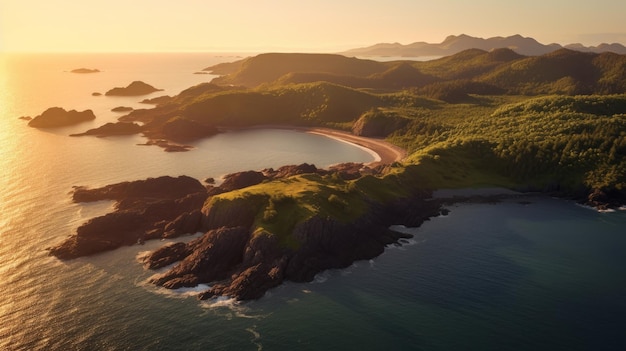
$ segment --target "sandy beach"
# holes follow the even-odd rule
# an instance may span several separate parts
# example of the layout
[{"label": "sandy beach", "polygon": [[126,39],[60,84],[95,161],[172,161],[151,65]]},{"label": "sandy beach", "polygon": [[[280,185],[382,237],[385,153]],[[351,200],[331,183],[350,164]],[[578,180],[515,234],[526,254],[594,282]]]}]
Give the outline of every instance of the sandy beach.
[{"label": "sandy beach", "polygon": [[302,130],[306,132],[319,134],[338,139],[363,147],[370,150],[378,156],[376,160],[370,163],[374,165],[379,164],[389,164],[403,159],[407,154],[405,150],[382,139],[358,136],[352,134],[348,132],[341,131],[328,128],[294,128],[297,130]]},{"label": "sandy beach", "polygon": [[380,138],[375,138],[358,136],[346,131],[342,131],[329,128],[317,127],[288,126],[286,125],[258,125],[247,129],[286,129],[323,135],[328,137],[333,138],[356,145],[368,150],[375,156],[375,160],[369,163],[369,165],[388,164],[402,160],[407,154],[406,150],[388,142]]}]

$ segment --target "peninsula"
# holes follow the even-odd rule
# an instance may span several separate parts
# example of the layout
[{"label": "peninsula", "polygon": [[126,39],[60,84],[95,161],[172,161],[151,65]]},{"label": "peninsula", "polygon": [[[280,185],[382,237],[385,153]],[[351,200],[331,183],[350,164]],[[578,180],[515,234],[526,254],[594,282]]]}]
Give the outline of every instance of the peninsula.
[{"label": "peninsula", "polygon": [[[201,232],[205,235],[188,243],[171,244],[146,256],[146,266],[156,268],[179,262],[151,282],[169,288],[188,287],[207,282],[211,287],[201,298],[225,295],[241,300],[254,299],[284,281],[309,281],[322,270],[349,266],[353,261],[378,256],[387,244],[400,243],[405,235],[388,230],[391,224],[414,226],[442,212],[440,200],[431,198],[434,189],[496,186],[524,192],[532,191],[570,198],[600,209],[619,207],[626,201],[626,55],[586,53],[563,49],[542,56],[526,57],[506,48],[490,51],[471,49],[429,62],[378,62],[325,54],[265,54],[206,69],[224,74],[211,82],[194,86],[150,109],[134,110],[118,120],[122,130],[134,123],[150,141],[172,143],[206,137],[227,129],[277,126],[322,133],[373,149],[381,158],[376,164],[344,164],[324,170],[307,164],[270,169],[244,171],[226,176],[221,184],[204,186],[196,179],[164,177],[111,185],[98,189],[76,188],[73,201],[117,200],[116,211],[83,224],[74,235],[49,250],[55,257],[69,259],[154,239]],[[101,131],[116,131],[114,123]],[[173,194],[163,189],[177,189]]]}]

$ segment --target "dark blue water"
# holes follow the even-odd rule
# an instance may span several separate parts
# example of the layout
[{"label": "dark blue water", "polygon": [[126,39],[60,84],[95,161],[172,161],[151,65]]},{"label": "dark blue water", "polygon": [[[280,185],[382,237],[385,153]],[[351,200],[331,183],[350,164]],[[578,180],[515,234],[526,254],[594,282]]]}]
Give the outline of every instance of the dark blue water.
[{"label": "dark blue water", "polygon": [[263,345],[270,349],[284,349],[287,344],[299,349],[420,350],[626,350],[626,213],[598,213],[561,200],[535,199],[529,206],[511,202],[496,205],[468,204],[453,207],[449,216],[436,218],[417,229],[407,230],[415,234],[412,245],[387,250],[385,254],[370,262],[361,262],[346,271],[334,271],[326,274],[324,283],[293,286],[280,289],[273,296],[249,305],[253,309],[269,314],[256,326]]}]

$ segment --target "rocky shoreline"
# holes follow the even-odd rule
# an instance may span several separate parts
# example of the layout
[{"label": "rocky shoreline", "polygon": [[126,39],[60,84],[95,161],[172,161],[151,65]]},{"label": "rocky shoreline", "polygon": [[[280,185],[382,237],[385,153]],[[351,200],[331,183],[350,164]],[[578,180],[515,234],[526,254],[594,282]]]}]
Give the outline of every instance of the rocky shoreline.
[{"label": "rocky shoreline", "polygon": [[145,258],[145,265],[152,270],[177,262],[169,271],[152,279],[154,284],[168,288],[192,287],[202,283],[211,283],[211,288],[199,297],[227,296],[240,300],[258,299],[269,289],[287,281],[302,282],[311,281],[317,273],[327,269],[347,267],[357,260],[369,259],[380,255],[388,244],[396,243],[408,235],[390,230],[389,225],[401,223],[416,227],[425,220],[440,213],[440,202],[429,200],[431,193],[425,190],[384,204],[369,202],[367,210],[357,219],[348,223],[317,215],[296,225],[291,235],[297,245],[292,247],[282,245],[273,233],[254,231],[253,224],[256,214],[251,203],[241,203],[228,211],[209,205],[212,196],[239,189],[263,182],[305,174],[327,175],[354,179],[368,173],[381,171],[353,163],[336,166],[327,170],[306,164],[256,171],[239,172],[229,175],[220,186],[203,186],[199,181],[189,177],[163,177],[115,184],[95,189],[75,188],[72,201],[85,202],[107,199],[116,201],[114,212],[93,219],[79,227],[76,233],[58,245],[50,248],[50,254],[65,260],[112,250],[118,247],[137,244],[149,239],[168,238],[199,232],[204,235],[188,243],[171,244],[155,251]]},{"label": "rocky shoreline", "polygon": [[[212,197],[267,182],[286,179],[299,175],[315,175],[347,181],[382,175],[387,165],[398,160],[402,153],[391,149],[382,141],[354,136],[347,138],[344,132],[333,131],[331,137],[341,137],[382,154],[379,160],[366,165],[358,163],[346,163],[323,169],[307,164],[285,166],[278,169],[239,172],[225,176],[220,185],[205,185],[190,177],[162,177],[110,185],[95,189],[76,187],[73,193],[73,202],[88,202],[113,199],[116,203],[114,212],[90,220],[79,227],[74,235],[49,250],[51,255],[66,260],[113,250],[122,246],[140,244],[147,240],[169,238],[201,232],[202,236],[188,243],[179,242],[165,246],[143,257],[147,269],[157,269],[176,263],[170,270],[151,278],[153,284],[171,289],[208,284],[212,287],[198,296],[202,299],[225,296],[241,300],[259,299],[268,290],[286,281],[309,282],[318,273],[328,269],[349,267],[354,261],[374,258],[382,253],[387,245],[400,243],[408,235],[388,229],[395,224],[416,227],[432,217],[447,213],[444,205],[459,202],[497,202],[503,199],[527,194],[502,189],[437,191],[415,190],[387,201],[364,200],[367,208],[359,217],[347,222],[319,213],[295,225],[289,235],[294,245],[286,245],[272,233],[252,226],[259,216],[259,209],[254,200],[234,202],[232,206],[225,208],[216,206],[210,201]],[[619,203],[609,195],[596,191],[577,201],[601,210]],[[309,132],[330,133],[322,129],[297,128]]]}]

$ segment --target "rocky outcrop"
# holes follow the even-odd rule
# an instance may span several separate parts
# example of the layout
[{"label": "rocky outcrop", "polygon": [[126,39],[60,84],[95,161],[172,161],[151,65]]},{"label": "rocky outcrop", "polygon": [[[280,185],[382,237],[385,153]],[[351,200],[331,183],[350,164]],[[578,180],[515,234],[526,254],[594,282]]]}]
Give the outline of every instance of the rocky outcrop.
[{"label": "rocky outcrop", "polygon": [[82,133],[70,134],[70,136],[84,136],[91,135],[99,137],[103,137],[121,135],[129,135],[136,134],[142,131],[143,127],[136,123],[120,122],[116,123],[107,123],[97,128],[90,129]]},{"label": "rocky outcrop", "polygon": [[[75,188],[72,199],[77,202],[116,200],[115,212],[90,220],[79,227],[76,233],[60,244],[50,249],[50,253],[62,259],[69,259],[114,249],[121,246],[139,243],[149,239],[176,237],[187,233],[204,232],[204,235],[187,243],[168,244],[145,257],[144,264],[151,269],[161,268],[179,262],[169,270],[152,278],[154,284],[172,289],[210,283],[211,288],[199,296],[204,299],[223,295],[243,300],[260,298],[268,290],[286,281],[302,282],[311,281],[317,273],[327,269],[347,267],[357,260],[368,259],[381,255],[387,245],[397,243],[408,235],[389,230],[390,225],[401,223],[416,227],[429,217],[439,214],[440,203],[430,200],[430,192],[416,193],[409,197],[384,203],[365,200],[364,210],[349,221],[337,218],[324,211],[303,218],[285,233],[277,234],[262,226],[255,225],[268,206],[270,194],[250,192],[243,196],[214,196],[210,195],[245,188],[267,180],[275,180],[301,174],[319,174],[335,179],[341,176],[339,170],[360,173],[364,165],[354,164],[338,165],[336,170],[317,169],[314,165],[303,164],[266,170],[241,172],[226,176],[221,186],[205,188],[198,180],[187,177],[163,177],[115,184],[95,189]],[[313,203],[320,200],[312,198]]]},{"label": "rocky outcrop", "polygon": [[126,87],[117,87],[110,90],[105,93],[106,96],[135,96],[146,95],[158,91],[162,91],[162,89],[158,89],[152,86],[141,81],[135,81],[131,83]]},{"label": "rocky outcrop", "polygon": [[189,177],[183,176],[177,178],[167,177],[151,178],[141,181],[125,182],[94,189],[79,187],[74,190],[73,202],[89,202],[103,200],[115,200],[116,204],[114,212],[90,220],[79,227],[76,233],[58,245],[50,248],[50,253],[61,259],[70,259],[110,250],[127,245],[131,245],[148,239],[161,238],[197,232],[201,225],[201,216],[199,211],[208,196],[206,190],[199,181]]},{"label": "rocky outcrop", "polygon": [[622,207],[623,204],[626,203],[626,193],[621,192],[617,190],[608,191],[604,191],[600,189],[592,189],[584,200],[580,201],[583,204],[595,208],[600,211],[605,211]]},{"label": "rocky outcrop", "polygon": [[128,112],[133,111],[133,108],[131,107],[123,106],[119,106],[112,109],[110,110],[113,112]]},{"label": "rocky outcrop", "polygon": [[179,264],[166,273],[152,279],[152,283],[169,288],[187,287],[209,282],[211,288],[198,296],[203,299],[219,296],[228,296],[241,300],[257,299],[263,296],[266,291],[286,281],[305,282],[313,280],[316,274],[327,269],[347,267],[357,260],[370,259],[381,254],[387,246],[411,235],[391,231],[387,228],[392,224],[405,222],[416,227],[429,217],[440,214],[439,202],[425,200],[430,194],[424,193],[389,204],[371,204],[371,209],[357,220],[347,223],[324,217],[316,216],[296,226],[291,236],[299,243],[294,247],[287,247],[279,242],[275,235],[263,230],[251,233],[250,225],[253,218],[241,214],[242,206],[217,216],[209,209],[203,212],[205,221],[204,226],[211,228],[204,236],[183,246],[167,246],[154,252],[145,259],[149,266],[160,266],[159,262],[171,263],[174,258],[179,259],[186,254]]},{"label": "rocky outcrop", "polygon": [[87,110],[80,112],[74,110],[66,111],[65,109],[58,107],[50,107],[40,115],[36,116],[29,121],[28,125],[35,128],[52,128],[72,125],[92,120],[96,118],[92,110]]},{"label": "rocky outcrop", "polygon": [[187,244],[187,249],[192,252],[173,268],[159,277],[153,278],[152,282],[158,285],[173,289],[183,287],[192,287],[204,282],[211,282],[224,279],[228,276],[236,265],[241,263],[245,246],[249,239],[250,235],[248,228],[240,227],[222,228],[209,231],[203,236]]}]

